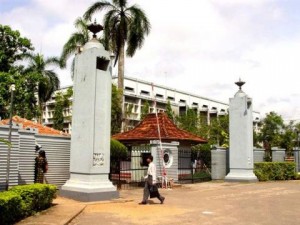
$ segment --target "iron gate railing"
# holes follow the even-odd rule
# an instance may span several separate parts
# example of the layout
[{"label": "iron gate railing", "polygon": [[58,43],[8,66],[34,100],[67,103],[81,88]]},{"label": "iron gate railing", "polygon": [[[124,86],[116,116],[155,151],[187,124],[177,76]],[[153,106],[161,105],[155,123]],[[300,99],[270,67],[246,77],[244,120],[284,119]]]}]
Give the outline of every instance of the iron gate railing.
[{"label": "iron gate railing", "polygon": [[142,150],[134,150],[130,151],[129,155],[126,159],[115,158],[111,158],[110,179],[113,184],[117,186],[118,189],[128,189],[135,188],[144,187],[145,179],[146,174],[148,169],[146,159],[150,155],[150,151],[147,149]]},{"label": "iron gate railing", "polygon": [[211,180],[211,155],[210,151],[202,151],[194,152],[193,153],[191,149],[180,149],[178,152],[178,182],[181,183],[191,183],[209,181]]},{"label": "iron gate railing", "polygon": [[[118,189],[126,189],[139,188],[144,187],[144,178],[147,172],[147,165],[146,158],[150,155],[150,151],[131,150],[129,156],[125,159],[115,158],[111,158],[110,179],[114,185],[116,185]],[[191,183],[202,182],[211,180],[211,151],[202,151],[194,152],[189,149],[179,149],[178,152],[178,183]]]}]

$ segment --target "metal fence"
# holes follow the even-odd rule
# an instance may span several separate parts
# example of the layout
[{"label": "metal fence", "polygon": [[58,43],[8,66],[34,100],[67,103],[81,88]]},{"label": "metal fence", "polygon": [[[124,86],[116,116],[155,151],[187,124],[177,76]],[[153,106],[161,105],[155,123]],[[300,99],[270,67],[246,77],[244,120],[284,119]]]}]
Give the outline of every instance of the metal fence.
[{"label": "metal fence", "polygon": [[[10,162],[9,171],[7,171],[8,161],[8,146],[4,142],[0,142],[0,191],[5,189],[6,185],[6,177],[9,173],[9,187],[24,184],[30,184],[34,182],[34,166],[36,154],[35,149],[36,144],[39,144],[46,153],[49,165],[49,169],[46,175],[47,181],[48,183],[56,185],[59,187],[64,184],[69,177],[70,151],[70,137],[38,135],[36,129],[28,129],[24,130],[20,127],[13,125],[12,132]],[[8,140],[8,126],[0,126],[0,139]]]},{"label": "metal fence", "polygon": [[194,152],[190,149],[179,149],[178,154],[178,182],[181,183],[194,183],[199,182],[210,181],[211,179],[211,152],[209,151],[200,151]]},{"label": "metal fence", "polygon": [[[139,188],[144,187],[144,178],[147,172],[147,165],[146,158],[151,154],[149,150],[131,150],[129,156],[125,159],[115,158],[111,158],[110,179],[114,185],[116,185],[118,189],[128,189]],[[178,183],[191,183],[202,182],[211,180],[211,151],[203,151],[193,152],[189,149],[180,149],[178,152],[178,168],[177,172],[178,176]]]},{"label": "metal fence", "polygon": [[144,183],[145,177],[147,173],[147,164],[146,159],[151,153],[148,147],[143,146],[141,149],[133,148],[130,152],[128,158],[111,158],[110,174],[109,177],[112,183],[117,186],[118,189],[128,189],[144,187]]}]

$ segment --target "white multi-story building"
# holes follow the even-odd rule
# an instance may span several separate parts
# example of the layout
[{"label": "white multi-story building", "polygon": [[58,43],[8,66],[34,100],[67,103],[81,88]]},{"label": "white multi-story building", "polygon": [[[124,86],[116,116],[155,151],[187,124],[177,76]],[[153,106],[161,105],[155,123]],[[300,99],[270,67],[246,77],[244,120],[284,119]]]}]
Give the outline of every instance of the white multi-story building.
[{"label": "white multi-story building", "polygon": [[[179,90],[138,79],[129,77],[125,77],[124,81],[123,104],[123,108],[126,113],[125,124],[125,129],[127,130],[132,128],[138,124],[141,118],[141,113],[143,105],[148,102],[150,106],[150,113],[155,112],[155,101],[156,103],[157,112],[162,112],[166,110],[167,103],[169,101],[175,114],[185,113],[188,108],[194,109],[200,116],[201,120],[205,120],[205,122],[210,123],[211,119],[227,114],[229,104],[216,100]],[[45,125],[52,126],[53,124],[53,116],[55,99],[54,97],[46,104],[46,108],[44,112],[44,121]],[[71,122],[70,117],[72,113],[72,107],[64,110],[64,116],[66,117],[64,130],[71,133]],[[253,111],[253,119],[255,126],[260,120],[260,116],[259,112]],[[115,85],[117,82],[117,77],[113,77],[112,81]],[[65,92],[70,87],[68,87],[57,90]]]},{"label": "white multi-story building", "polygon": [[[52,127],[53,125],[53,120],[55,104],[55,97],[58,92],[66,93],[69,88],[72,88],[72,86],[67,86],[56,91],[52,96],[50,100],[46,102],[46,105],[43,112],[43,124],[47,126]],[[71,127],[72,109],[72,105],[71,103],[70,107],[66,108],[63,110],[64,122],[64,131],[68,133],[71,133]],[[70,100],[72,103],[73,98],[71,96]]]}]

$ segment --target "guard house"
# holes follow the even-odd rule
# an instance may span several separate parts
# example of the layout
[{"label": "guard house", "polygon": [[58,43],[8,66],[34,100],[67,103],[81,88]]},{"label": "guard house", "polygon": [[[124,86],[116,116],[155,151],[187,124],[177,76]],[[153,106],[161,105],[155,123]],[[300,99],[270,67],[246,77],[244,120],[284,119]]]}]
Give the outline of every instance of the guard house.
[{"label": "guard house", "polygon": [[[126,171],[120,170],[124,177],[126,177],[126,181],[142,181],[146,173],[147,164],[146,160],[149,155],[153,155],[154,161],[157,167],[157,174],[158,178],[166,177],[169,179],[173,179],[176,183],[183,172],[187,175],[192,173],[190,169],[191,161],[191,146],[208,142],[204,139],[186,131],[179,129],[168,117],[166,113],[158,113],[157,115],[153,113],[147,115],[144,120],[139,123],[134,129],[121,133],[117,134],[112,137],[125,145],[129,148],[131,154],[130,158],[130,162],[126,162],[127,166],[123,163],[123,167],[131,168]],[[186,168],[186,172],[181,170],[179,173],[179,168]],[[179,157],[179,151],[182,157]]]}]

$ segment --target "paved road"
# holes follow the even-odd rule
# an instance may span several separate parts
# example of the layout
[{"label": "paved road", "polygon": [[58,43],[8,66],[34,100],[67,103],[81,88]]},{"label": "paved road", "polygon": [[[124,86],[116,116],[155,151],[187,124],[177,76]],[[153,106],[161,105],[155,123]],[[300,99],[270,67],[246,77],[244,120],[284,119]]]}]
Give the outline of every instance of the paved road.
[{"label": "paved road", "polygon": [[250,184],[236,183],[212,182],[189,185],[176,189],[170,190],[161,190],[161,192],[166,198],[165,204],[160,205],[157,199],[153,200],[147,205],[138,205],[141,199],[142,189],[121,191],[122,198],[127,199],[132,199],[132,201],[121,203],[91,204],[86,207],[83,212],[70,223],[71,225],[102,224],[108,225],[113,224],[131,225],[146,224],[173,224],[171,225],[184,224],[219,225],[230,225],[234,224],[243,225],[300,225],[300,181],[288,181],[286,182],[271,182]]}]

